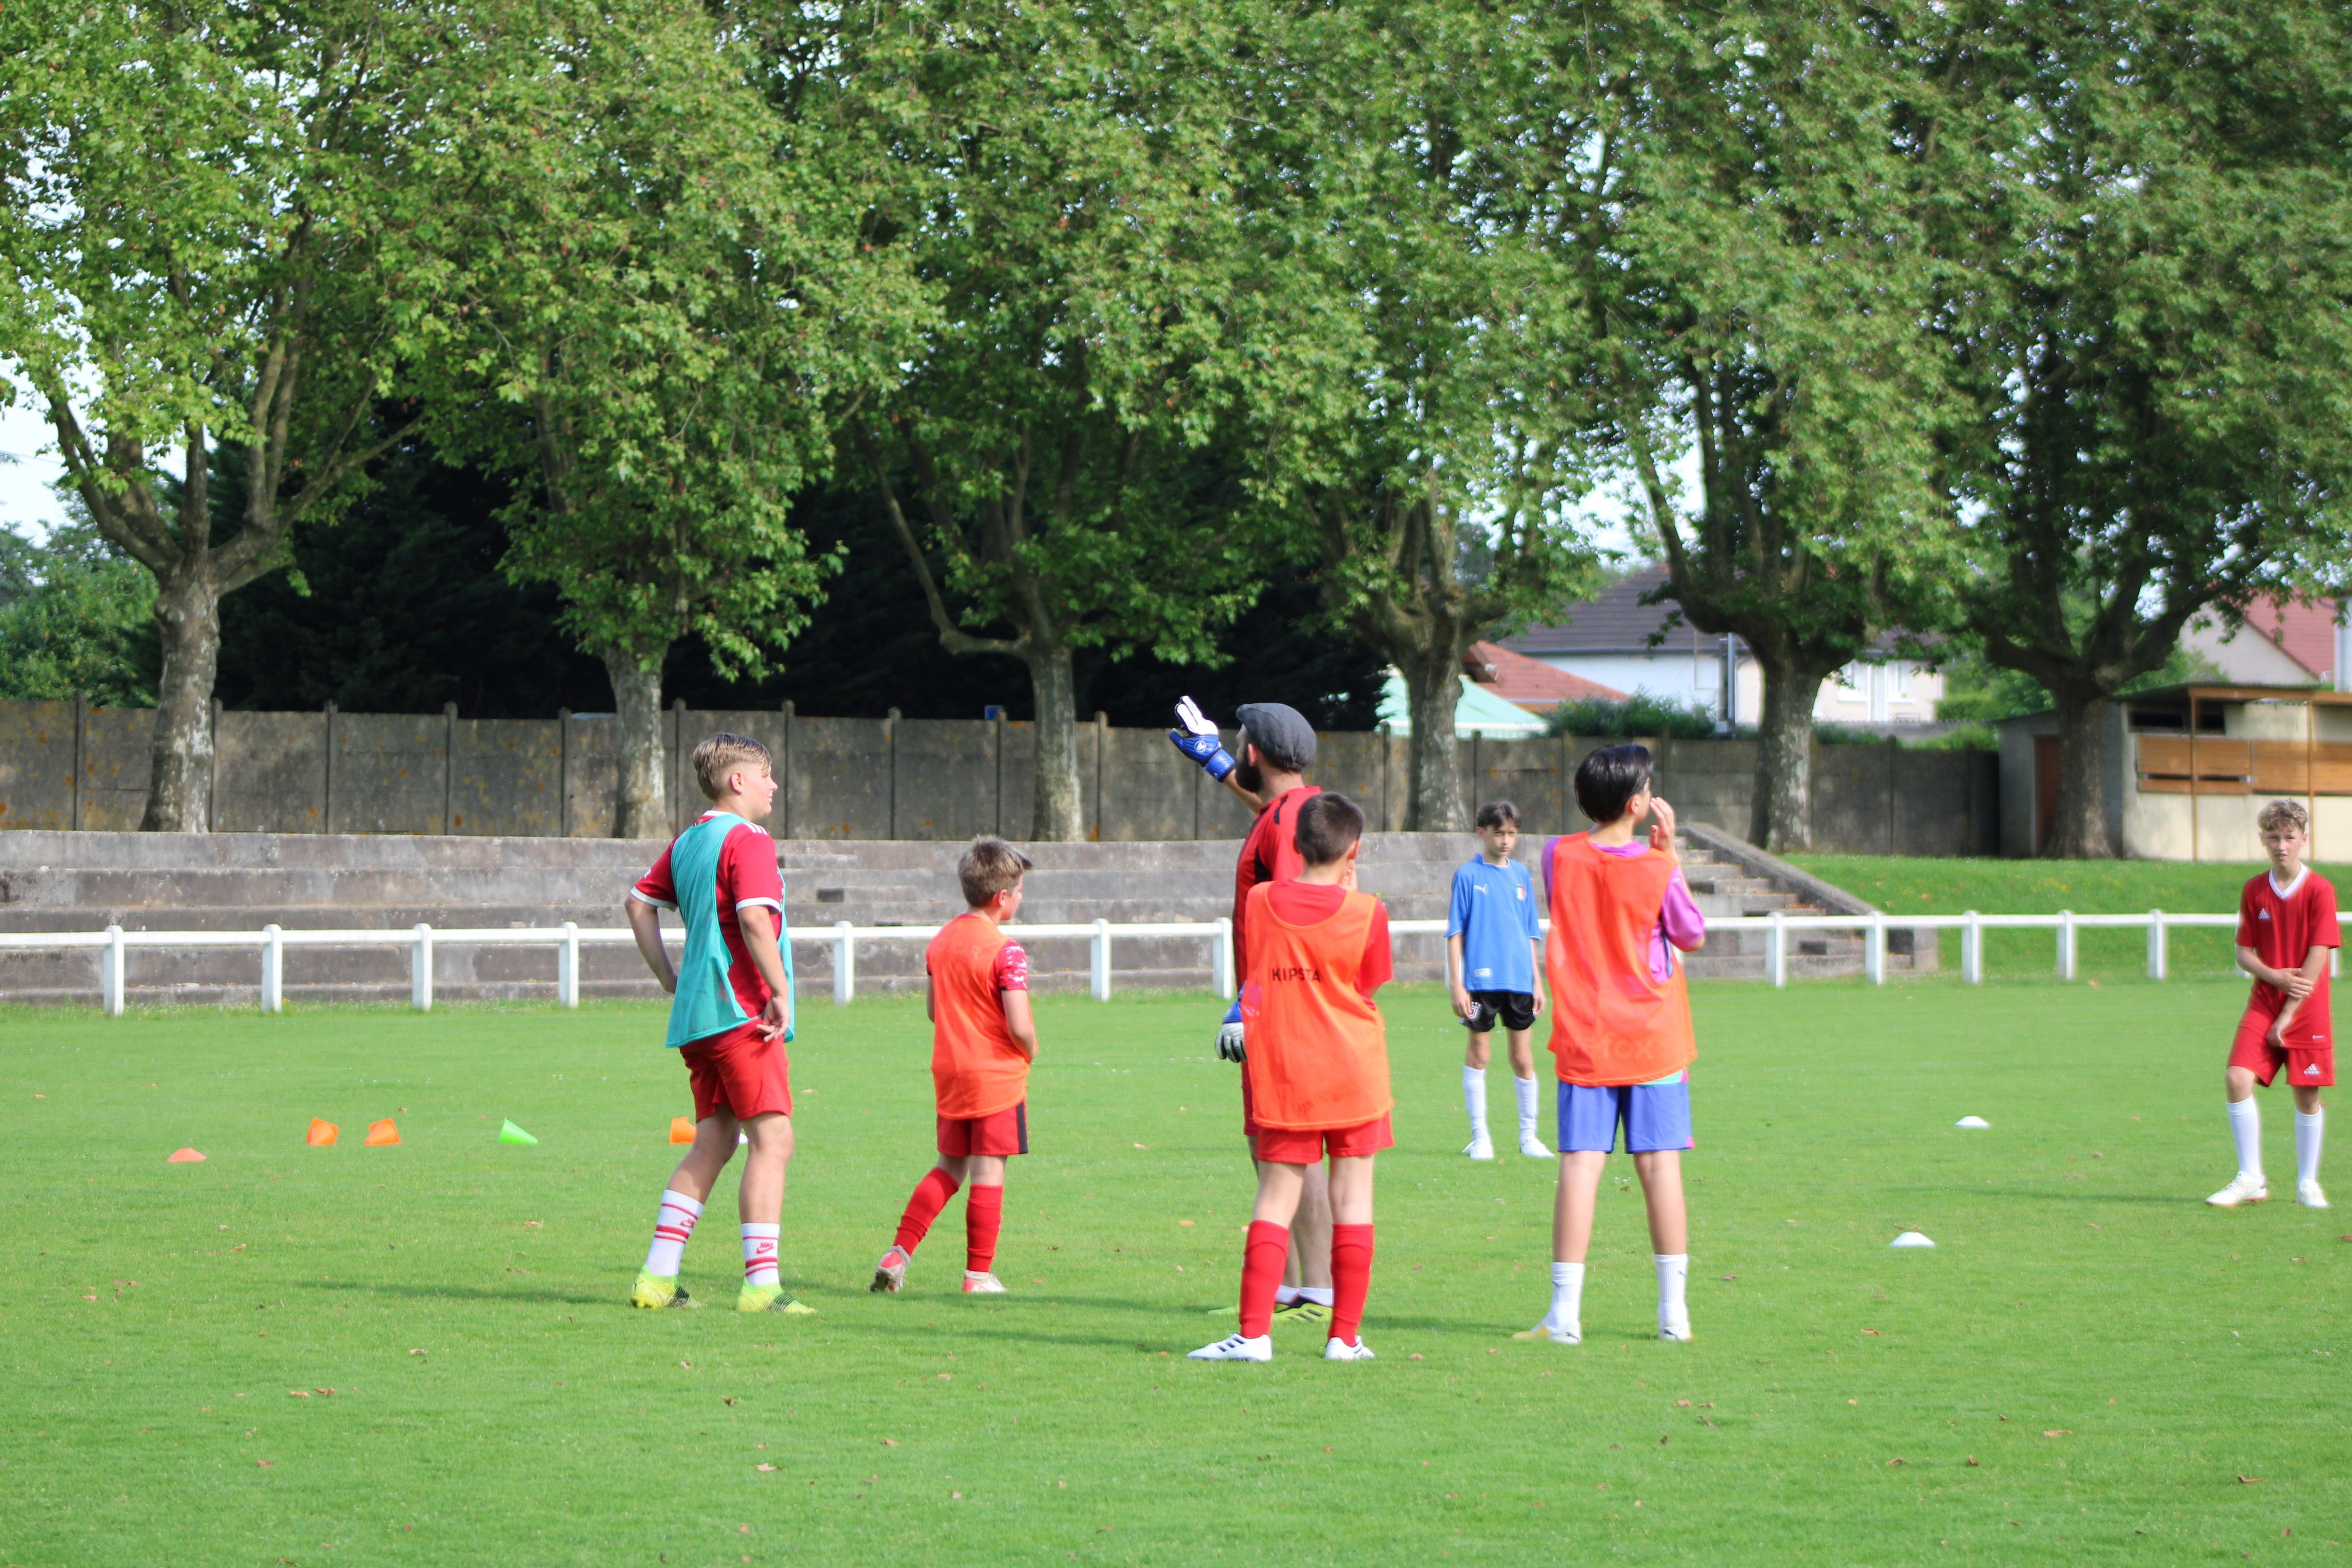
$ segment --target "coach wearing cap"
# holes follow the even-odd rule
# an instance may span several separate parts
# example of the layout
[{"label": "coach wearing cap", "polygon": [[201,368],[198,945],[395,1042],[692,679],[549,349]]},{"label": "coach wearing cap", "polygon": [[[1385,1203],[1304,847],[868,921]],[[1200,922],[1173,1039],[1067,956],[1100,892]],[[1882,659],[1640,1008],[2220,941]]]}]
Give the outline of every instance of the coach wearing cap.
[{"label": "coach wearing cap", "polygon": [[[1237,709],[1239,762],[1223,748],[1218,731],[1189,696],[1177,704],[1178,727],[1170,731],[1171,741],[1256,815],[1238,859],[1232,923],[1236,972],[1246,973],[1245,913],[1249,892],[1259,883],[1293,879],[1304,867],[1294,840],[1299,805],[1320,791],[1303,777],[1317,757],[1317,735],[1303,715],[1283,703],[1247,703]],[[1326,1173],[1320,1164],[1307,1168],[1305,1190],[1291,1226],[1292,1242],[1285,1283],[1277,1294],[1276,1321],[1328,1322],[1332,1298],[1329,1262],[1332,1223]],[[1244,1058],[1245,1042],[1238,997],[1218,1031],[1218,1056],[1238,1063]],[[1243,1074],[1244,1131],[1255,1158],[1257,1128],[1251,1112],[1247,1073]]]}]

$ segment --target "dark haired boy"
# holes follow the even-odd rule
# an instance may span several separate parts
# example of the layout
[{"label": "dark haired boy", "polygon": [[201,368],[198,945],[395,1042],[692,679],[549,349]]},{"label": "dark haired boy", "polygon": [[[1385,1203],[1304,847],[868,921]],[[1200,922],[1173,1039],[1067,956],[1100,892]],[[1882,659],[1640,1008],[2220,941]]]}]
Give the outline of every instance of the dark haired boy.
[{"label": "dark haired boy", "polygon": [[[1679,1154],[1692,1144],[1687,1068],[1696,1055],[1685,977],[1675,955],[1704,945],[1704,921],[1683,880],[1674,843],[1675,812],[1652,794],[1652,759],[1645,747],[1628,744],[1600,748],[1582,760],[1573,779],[1579,805],[1596,826],[1550,842],[1543,858],[1551,929],[1545,949],[1555,1011],[1550,1044],[1559,1081],[1558,1141],[1560,1161],[1553,1227],[1552,1302],[1542,1322],[1517,1338],[1580,1343],[1580,1300],[1599,1184],[1621,1125],[1644,1193],[1658,1285],[1658,1337],[1685,1342],[1693,1337],[1686,1305],[1687,1225]],[[1644,816],[1654,818],[1646,847],[1633,834]]]},{"label": "dark haired boy", "polygon": [[933,1075],[936,1099],[938,1163],[917,1185],[902,1215],[893,1244],[878,1260],[870,1289],[898,1292],[913,1255],[945,1204],[966,1184],[967,1250],[961,1289],[966,1293],[1003,1293],[1005,1289],[992,1270],[1002,1223],[1006,1159],[1028,1152],[1024,1086],[1038,1047],[1029,1000],[1027,960],[1022,947],[1001,930],[1018,911],[1030,859],[999,839],[974,839],[958,862],[958,878],[969,910],[942,928],[926,951],[926,1013],[934,1024]]},{"label": "dark haired boy", "polygon": [[[1177,704],[1178,727],[1168,731],[1172,743],[1256,815],[1237,859],[1235,896],[1231,917],[1233,950],[1238,970],[1245,969],[1251,892],[1258,886],[1294,879],[1303,867],[1295,846],[1297,822],[1303,805],[1321,793],[1303,776],[1318,757],[1318,739],[1310,723],[1294,709],[1280,703],[1247,703],[1236,709],[1239,760],[1223,749],[1216,728],[1188,695]],[[1333,1299],[1330,1268],[1331,1211],[1323,1169],[1311,1167],[1292,1226],[1293,1247],[1277,1296],[1277,1321],[1320,1326],[1329,1323]],[[1218,1029],[1219,1058],[1239,1063],[1246,1059],[1245,1033],[1238,994]],[[1258,1129],[1253,1117],[1248,1074],[1242,1075],[1243,1135],[1254,1144]]]},{"label": "dark haired boy", "polygon": [[1271,1360],[1270,1325],[1290,1243],[1290,1227],[1310,1172],[1329,1159],[1328,1188],[1333,1214],[1331,1263],[1335,1297],[1325,1360],[1372,1360],[1360,1334],[1374,1249],[1373,1156],[1393,1143],[1389,1113],[1392,1107],[1382,1019],[1371,994],[1391,975],[1388,921],[1380,900],[1349,886],[1364,825],[1361,810],[1344,795],[1324,792],[1302,805],[1294,841],[1304,866],[1297,879],[1253,888],[1243,1010],[1249,1045],[1244,1063],[1255,1117],[1258,1189],[1244,1250],[1237,1333],[1189,1353],[1192,1360],[1262,1362]]},{"label": "dark haired boy", "polygon": [[[672,1000],[666,1044],[678,1052],[689,1073],[696,1118],[694,1141],[661,1195],[653,1241],[632,1293],[632,1305],[651,1310],[695,1305],[677,1282],[684,1250],[716,1180],[741,1142],[748,1147],[739,1198],[745,1273],[738,1310],[810,1314],[814,1310],[783,1293],[778,1266],[781,1205],[793,1142],[787,1044],[793,1037],[791,942],[783,921],[783,889],[772,837],[756,824],[770,814],[777,786],[768,750],[756,740],[722,731],[700,742],[691,758],[699,785],[713,805],[668,846],[624,903],[640,953]],[[685,925],[685,952],[674,970],[660,935],[658,909],[674,909]]]},{"label": "dark haired boy", "polygon": [[1547,1006],[1540,964],[1542,938],[1531,878],[1526,867],[1511,860],[1520,826],[1515,804],[1497,799],[1479,808],[1475,826],[1483,851],[1457,869],[1453,879],[1448,922],[1448,974],[1454,1011],[1468,1030],[1462,1085],[1472,1138],[1463,1152],[1474,1161],[1492,1161],[1496,1152],[1487,1128],[1486,1083],[1492,1032],[1498,1020],[1505,1028],[1517,1102],[1519,1152],[1529,1158],[1551,1158],[1538,1133],[1538,1086],[1533,1063],[1531,1034],[1534,1019]]}]

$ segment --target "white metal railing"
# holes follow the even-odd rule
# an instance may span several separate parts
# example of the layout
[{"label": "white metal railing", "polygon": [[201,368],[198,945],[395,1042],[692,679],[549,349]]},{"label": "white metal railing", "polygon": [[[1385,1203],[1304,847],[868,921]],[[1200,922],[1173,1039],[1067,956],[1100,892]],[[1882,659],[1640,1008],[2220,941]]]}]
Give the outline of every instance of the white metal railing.
[{"label": "white metal railing", "polygon": [[[114,925],[92,933],[0,933],[0,952],[99,950],[103,1012],[121,1016],[126,1005],[126,952],[131,949],[247,948],[259,952],[261,1006],[271,1013],[283,1009],[285,950],[289,947],[398,947],[406,950],[411,971],[411,1005],[421,1012],[432,1008],[436,947],[510,946],[552,948],[557,957],[557,999],[566,1008],[578,1006],[583,946],[634,944],[630,928],[585,928],[569,922],[554,928],[436,928],[421,923],[407,930],[302,930],[269,925],[257,931],[131,931]],[[1765,975],[1776,988],[1787,984],[1792,933],[1824,931],[1860,933],[1865,978],[1873,984],[1885,984],[1889,931],[1958,930],[1962,934],[1961,979],[1971,985],[1984,980],[1984,932],[2000,929],[2048,929],[2055,932],[2057,978],[2071,982],[2076,975],[2077,932],[2085,928],[2145,928],[2147,975],[2166,979],[2171,928],[2232,928],[2235,914],[2080,914],[2063,910],[2054,914],[1863,915],[1763,915],[1710,919],[1708,934],[1753,931],[1766,932]],[[1086,938],[1089,943],[1090,994],[1106,1001],[1112,994],[1114,941],[1124,938],[1196,939],[1209,942],[1213,984],[1220,997],[1232,997],[1237,986],[1229,919],[1211,921],[1022,923],[1010,928],[1023,941]],[[832,946],[835,1000],[844,1006],[854,1001],[858,943],[930,941],[939,928],[925,926],[857,926],[843,921],[820,934],[804,930],[792,937],[796,943]],[[1445,921],[1401,919],[1389,925],[1393,936],[1444,935]],[[683,934],[667,929],[664,938],[677,943]]]}]

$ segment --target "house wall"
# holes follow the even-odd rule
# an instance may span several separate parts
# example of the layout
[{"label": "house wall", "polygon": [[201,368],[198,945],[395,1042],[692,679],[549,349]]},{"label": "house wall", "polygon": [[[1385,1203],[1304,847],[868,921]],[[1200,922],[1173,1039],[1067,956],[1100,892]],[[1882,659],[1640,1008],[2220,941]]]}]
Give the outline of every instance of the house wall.
[{"label": "house wall", "polygon": [[2194,621],[2183,633],[2180,645],[2187,651],[2209,660],[2228,682],[2244,685],[2300,685],[2311,682],[2315,675],[2289,656],[2279,645],[2255,628],[2242,626],[2225,636],[2221,627],[2210,620]]},{"label": "house wall", "polygon": [[[1677,703],[1702,702],[1710,711],[1720,712],[1721,659],[1714,656],[1695,657],[1686,649],[1679,653],[1663,648],[1655,654],[1545,654],[1529,656],[1549,666],[1632,695],[1643,692]],[[1754,710],[1748,707],[1745,687],[1740,690],[1743,715],[1752,720]]]},{"label": "house wall", "polygon": [[[1852,686],[1842,675],[1822,682],[1812,706],[1817,721],[1848,723],[1931,722],[1945,689],[1942,673],[1907,661],[1852,666]],[[1644,692],[1685,704],[1696,700],[1721,716],[1721,658],[1662,649],[1656,654],[1549,653],[1529,656],[1549,666],[1626,692]],[[1763,675],[1758,661],[1743,653],[1735,673],[1736,715],[1741,726],[1754,726],[1763,710]]]}]

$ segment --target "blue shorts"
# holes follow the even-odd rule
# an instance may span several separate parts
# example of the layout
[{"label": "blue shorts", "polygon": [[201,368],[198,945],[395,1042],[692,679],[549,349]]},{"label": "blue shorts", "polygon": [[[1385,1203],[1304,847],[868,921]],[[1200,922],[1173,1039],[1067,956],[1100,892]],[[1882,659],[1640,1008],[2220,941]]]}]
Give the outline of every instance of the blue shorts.
[{"label": "blue shorts", "polygon": [[1561,1152],[1613,1152],[1619,1123],[1623,1124],[1625,1147],[1629,1153],[1694,1148],[1687,1068],[1664,1080],[1636,1085],[1600,1087],[1559,1083],[1557,1148]]}]

